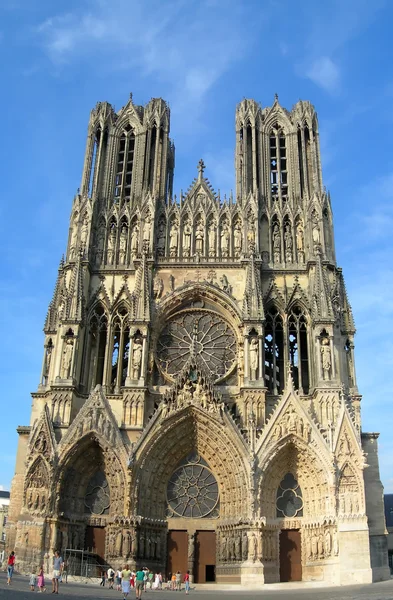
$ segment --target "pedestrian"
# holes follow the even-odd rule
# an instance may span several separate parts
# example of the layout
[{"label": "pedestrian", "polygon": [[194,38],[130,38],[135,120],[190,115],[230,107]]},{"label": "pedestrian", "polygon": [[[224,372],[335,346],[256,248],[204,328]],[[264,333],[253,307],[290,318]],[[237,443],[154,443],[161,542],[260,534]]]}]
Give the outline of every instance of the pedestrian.
[{"label": "pedestrian", "polygon": [[121,591],[121,589],[122,573],[121,568],[119,568],[116,573],[116,587],[117,591]]},{"label": "pedestrian", "polygon": [[148,579],[148,575],[149,571],[148,571],[147,567],[145,567],[143,568],[144,576],[144,584],[143,588],[146,593]]},{"label": "pedestrian", "polygon": [[109,589],[113,589],[114,582],[114,578],[115,574],[113,569],[111,568],[113,567],[109,567],[107,574],[108,579]]},{"label": "pedestrian", "polygon": [[189,570],[188,570],[184,577],[185,588],[185,592],[188,596],[189,593],[190,585],[190,574]]},{"label": "pedestrian", "polygon": [[12,578],[14,570],[15,564],[15,553],[13,550],[8,557],[7,566],[7,585],[11,585]]},{"label": "pedestrian", "polygon": [[36,572],[37,568],[33,568],[31,572],[29,581],[30,587],[30,591],[35,591],[36,579]]},{"label": "pedestrian", "polygon": [[154,576],[154,574],[152,570],[148,571],[148,576],[149,588],[152,589],[153,582]]},{"label": "pedestrian", "polygon": [[38,589],[39,587],[39,592],[45,592],[46,590],[45,586],[45,582],[43,566],[42,564],[41,567],[39,569],[37,583]]},{"label": "pedestrian", "polygon": [[175,581],[176,579],[176,589],[177,591],[181,591],[181,572],[179,571],[177,571]]},{"label": "pedestrian", "polygon": [[171,579],[171,583],[172,585],[171,589],[174,591],[176,591],[176,573],[173,573]]},{"label": "pedestrian", "polygon": [[130,591],[130,581],[131,571],[129,570],[129,566],[130,565],[126,564],[123,569],[122,572],[122,585],[123,599],[125,600],[127,597]]},{"label": "pedestrian", "polygon": [[101,574],[101,579],[100,586],[106,587],[105,586],[105,581],[106,575],[105,571],[102,571]]},{"label": "pedestrian", "polygon": [[63,559],[60,555],[59,551],[56,550],[53,559],[53,563],[52,586],[52,593],[58,594],[59,586],[59,581],[61,577],[63,566]]},{"label": "pedestrian", "polygon": [[135,586],[135,572],[133,571],[131,572],[130,583],[132,588],[136,587]]},{"label": "pedestrian", "polygon": [[144,587],[144,580],[145,574],[144,570],[140,569],[139,568],[136,572],[135,577],[136,599],[140,599],[142,595],[142,591]]}]

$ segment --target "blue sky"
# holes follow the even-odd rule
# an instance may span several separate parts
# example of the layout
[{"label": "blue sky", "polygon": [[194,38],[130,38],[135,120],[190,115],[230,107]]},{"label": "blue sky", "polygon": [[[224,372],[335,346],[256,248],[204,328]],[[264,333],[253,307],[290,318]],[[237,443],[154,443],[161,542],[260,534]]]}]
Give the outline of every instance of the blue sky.
[{"label": "blue sky", "polygon": [[65,248],[72,199],[80,181],[89,111],[100,100],[107,100],[119,110],[132,92],[138,105],[160,95],[171,105],[171,134],[176,144],[175,188],[186,189],[196,174],[197,161],[203,156],[207,176],[215,188],[228,193],[234,181],[234,117],[236,104],[244,97],[254,98],[266,106],[272,103],[276,91],[283,106],[290,108],[299,99],[308,99],[315,105],[319,116],[324,182],[332,195],[338,263],[342,266],[357,325],[356,356],[359,389],[363,395],[362,410],[364,431],[380,431],[380,468],[385,491],[393,492],[392,390],[393,358],[393,154],[391,144],[393,129],[393,46],[391,40],[393,3],[388,0],[327,0],[323,2],[283,0],[39,0],[2,0],[0,7],[0,55],[2,90],[0,101],[3,117],[0,150],[0,173],[2,186],[0,251],[2,259],[1,295],[2,338],[0,363],[3,398],[0,438],[2,442],[0,485],[9,490],[14,468],[18,424],[28,424],[31,404],[30,392],[37,389],[42,357],[42,328],[55,281],[59,260]]}]

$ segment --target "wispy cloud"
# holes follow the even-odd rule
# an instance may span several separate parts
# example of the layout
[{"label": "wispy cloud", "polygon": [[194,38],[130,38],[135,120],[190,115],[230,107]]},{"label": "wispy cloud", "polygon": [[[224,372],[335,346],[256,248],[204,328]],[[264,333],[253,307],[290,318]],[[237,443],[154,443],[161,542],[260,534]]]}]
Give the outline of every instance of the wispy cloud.
[{"label": "wispy cloud", "polygon": [[335,93],[339,89],[340,81],[340,71],[338,66],[334,63],[332,59],[326,56],[324,56],[314,60],[310,66],[306,71],[305,75],[316,84],[331,93]]},{"label": "wispy cloud", "polygon": [[93,11],[87,9],[74,13],[56,15],[43,21],[36,30],[39,40],[48,56],[57,69],[64,69],[78,61],[89,61],[91,68],[103,70],[121,70],[147,77],[154,76],[170,101],[173,110],[183,110],[187,105],[189,110],[198,107],[206,95],[225,72],[236,62],[242,59],[249,48],[252,40],[257,34],[257,26],[251,36],[247,23],[245,7],[230,2],[224,12],[221,4],[205,0],[186,2],[182,0],[168,0],[164,3],[157,0],[147,0],[142,3],[135,0],[100,0]]}]

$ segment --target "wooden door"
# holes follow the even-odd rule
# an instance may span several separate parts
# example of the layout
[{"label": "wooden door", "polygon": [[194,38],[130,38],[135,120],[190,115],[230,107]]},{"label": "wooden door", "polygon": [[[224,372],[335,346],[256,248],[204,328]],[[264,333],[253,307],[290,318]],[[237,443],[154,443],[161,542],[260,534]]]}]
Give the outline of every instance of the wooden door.
[{"label": "wooden door", "polygon": [[187,531],[172,530],[168,532],[167,559],[167,575],[175,573],[179,570],[182,574],[182,580],[188,568],[188,535]]},{"label": "wooden door", "polygon": [[216,551],[216,535],[215,531],[197,531],[196,534],[195,559],[194,573],[195,583],[203,583],[215,581]]},{"label": "wooden door", "polygon": [[97,555],[101,561],[105,562],[105,527],[86,526],[85,545],[85,549]]},{"label": "wooden door", "polygon": [[280,582],[298,581],[302,581],[301,549],[301,538],[299,530],[282,530],[280,533]]}]

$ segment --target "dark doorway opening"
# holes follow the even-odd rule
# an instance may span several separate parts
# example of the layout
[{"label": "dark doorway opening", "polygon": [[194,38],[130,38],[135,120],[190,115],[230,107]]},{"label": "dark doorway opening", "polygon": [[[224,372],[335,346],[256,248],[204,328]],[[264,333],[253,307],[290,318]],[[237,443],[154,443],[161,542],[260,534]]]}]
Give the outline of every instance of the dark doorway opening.
[{"label": "dark doorway opening", "polygon": [[206,565],[205,568],[205,581],[208,582],[215,582],[216,579],[215,574],[215,565]]}]

